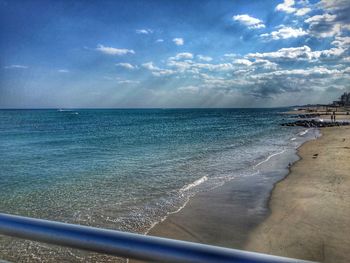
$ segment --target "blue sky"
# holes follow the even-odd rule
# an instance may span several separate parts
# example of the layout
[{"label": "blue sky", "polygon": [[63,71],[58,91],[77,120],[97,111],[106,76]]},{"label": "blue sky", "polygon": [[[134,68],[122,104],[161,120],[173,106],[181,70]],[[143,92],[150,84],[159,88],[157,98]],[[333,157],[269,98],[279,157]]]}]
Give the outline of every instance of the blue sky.
[{"label": "blue sky", "polygon": [[167,0],[151,1],[42,1],[38,0],[18,1],[14,0],[8,1],[0,0],[0,108],[52,108],[106,107],[127,108],[142,107],[270,107],[312,103],[325,103],[336,99],[341,93],[350,89],[350,18],[350,2],[346,0],[306,0],[298,1],[288,0],[264,1],[258,0],[216,1],[171,1]]}]

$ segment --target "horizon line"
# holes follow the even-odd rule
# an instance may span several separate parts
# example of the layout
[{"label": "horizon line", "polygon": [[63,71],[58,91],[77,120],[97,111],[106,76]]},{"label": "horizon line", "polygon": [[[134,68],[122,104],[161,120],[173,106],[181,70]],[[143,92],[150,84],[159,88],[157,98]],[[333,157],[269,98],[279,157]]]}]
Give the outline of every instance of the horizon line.
[{"label": "horizon line", "polygon": [[[290,106],[285,106],[263,107],[124,107],[70,107],[36,107],[38,108],[22,107],[18,108],[14,107],[2,108],[0,106],[0,110],[158,110],[179,109],[268,109],[281,108],[300,107],[304,107],[309,105],[292,105]],[[316,103],[315,106],[317,106]]]}]

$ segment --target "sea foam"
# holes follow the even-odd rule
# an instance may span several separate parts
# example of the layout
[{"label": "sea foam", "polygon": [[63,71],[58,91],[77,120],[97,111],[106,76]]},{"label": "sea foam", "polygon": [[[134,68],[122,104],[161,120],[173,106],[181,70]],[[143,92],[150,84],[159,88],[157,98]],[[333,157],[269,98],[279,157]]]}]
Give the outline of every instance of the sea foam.
[{"label": "sea foam", "polygon": [[184,187],[180,189],[180,193],[181,192],[187,191],[203,183],[208,180],[207,176],[204,176],[199,179],[195,181],[194,182],[184,186]]}]

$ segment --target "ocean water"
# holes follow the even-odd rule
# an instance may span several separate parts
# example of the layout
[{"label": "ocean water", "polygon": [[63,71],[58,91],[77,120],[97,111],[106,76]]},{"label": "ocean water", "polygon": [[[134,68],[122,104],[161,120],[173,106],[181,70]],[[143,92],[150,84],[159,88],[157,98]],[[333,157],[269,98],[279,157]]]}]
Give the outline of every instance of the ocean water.
[{"label": "ocean water", "polygon": [[[248,177],[259,172],[256,167],[288,149],[298,147],[302,141],[297,138],[307,135],[305,129],[279,126],[286,116],[279,113],[286,109],[188,109],[80,110],[0,110],[0,211],[9,213],[80,224],[144,233],[170,213],[177,212],[197,191],[206,191],[236,178]],[[20,262],[85,261],[113,261],[114,259],[85,252],[14,239],[0,236],[0,258]]]}]

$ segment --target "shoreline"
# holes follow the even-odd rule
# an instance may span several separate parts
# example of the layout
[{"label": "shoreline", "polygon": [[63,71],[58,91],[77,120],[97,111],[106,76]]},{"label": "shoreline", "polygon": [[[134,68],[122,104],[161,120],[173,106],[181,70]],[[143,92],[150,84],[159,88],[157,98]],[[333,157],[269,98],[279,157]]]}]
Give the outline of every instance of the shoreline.
[{"label": "shoreline", "polygon": [[[154,227],[155,228],[160,224],[167,220],[169,216],[179,213],[182,209],[186,208],[186,207],[191,200],[191,199],[196,197],[196,195],[201,193],[204,194],[208,191],[216,191],[214,190],[221,187],[224,185],[218,185],[203,192],[197,193],[191,196],[188,196],[186,201],[179,207],[176,210],[168,212],[162,219],[153,223],[144,233],[146,235],[153,231]],[[285,151],[284,149],[283,151],[272,154],[262,161],[254,165],[254,169],[260,165],[266,162],[267,162],[273,157],[277,155],[283,154]],[[223,183],[224,184],[230,183],[231,181],[237,179],[235,178],[231,178],[231,179]],[[188,184],[191,185],[199,180],[201,180],[201,178],[192,183]],[[277,182],[273,184],[273,187],[279,182],[278,180]],[[266,203],[266,207],[268,207],[268,203]],[[272,189],[269,193],[271,194]],[[280,179],[283,180],[284,178]]]},{"label": "shoreline", "polygon": [[[158,221],[156,221],[148,228],[144,231],[144,234],[147,235],[155,228],[160,224],[167,220],[168,217],[174,214],[181,212],[181,210],[185,208],[189,202],[199,194],[204,194],[209,191],[214,191],[218,188],[223,187],[223,185],[231,182],[237,179],[238,178],[232,178],[226,181],[222,182],[222,184],[213,186],[208,189],[207,189],[202,192],[196,192],[191,194],[186,197],[186,201],[175,210],[171,211],[170,211]],[[255,170],[253,175],[257,175],[255,174],[259,171],[256,171],[257,167],[267,162],[272,158],[281,154],[285,153],[287,149],[272,154],[268,156],[263,160],[252,166],[253,170]],[[187,185],[186,185],[180,189],[180,192],[184,189],[195,187],[208,180],[206,175],[192,182]],[[297,136],[302,136],[306,134],[310,129],[311,128],[309,128],[305,130],[295,135]],[[313,138],[309,138],[309,139],[301,143],[301,145],[308,141],[312,139]],[[299,160],[294,160],[291,162],[295,162]],[[274,186],[278,181],[272,184]],[[265,207],[268,207],[268,204],[266,203]],[[198,184],[196,184],[200,181],[202,181]],[[287,176],[288,174],[284,175]],[[205,178],[205,180],[202,179]],[[295,139],[297,138],[292,138]],[[288,171],[289,173],[289,168]]]},{"label": "shoreline", "polygon": [[[202,192],[197,193],[187,196],[187,200],[180,206],[174,211],[170,211],[158,221],[154,222],[150,227],[145,230],[144,234],[147,235],[158,225],[165,221],[170,216],[177,213],[181,212],[182,208],[183,210],[191,200],[191,199],[195,198],[197,194]],[[268,156],[263,160],[252,166],[254,170],[255,169],[262,164],[269,161],[272,158],[281,154],[285,153],[287,149],[283,149],[282,151],[272,154]],[[283,180],[289,175],[290,171],[290,166],[286,167],[288,171],[282,178],[275,182],[274,182],[265,206],[269,209],[269,201],[273,190],[276,184],[282,180]],[[292,160],[292,164],[299,161],[300,157],[297,150],[305,143],[309,141],[314,139],[312,136],[312,138],[304,139],[300,145],[296,148],[296,152],[297,160]],[[231,179],[222,183],[222,185],[217,185],[209,189],[205,190],[204,194],[208,191],[215,191],[216,188],[219,188],[228,183],[238,178],[231,178]],[[295,136],[299,136],[302,137],[308,133],[311,130],[309,129],[320,130],[315,128],[308,128],[302,131],[295,134]],[[205,175],[197,180],[184,186],[180,191],[183,189],[193,185],[198,186],[196,183],[201,180],[205,177],[207,179],[202,182],[204,182],[208,179]],[[298,138],[294,137],[289,140],[294,141]],[[316,133],[317,139],[320,135],[320,133]]]},{"label": "shoreline", "polygon": [[[339,144],[339,140],[335,140],[333,137],[346,136],[346,141],[350,142],[350,127],[322,128],[322,136],[314,140],[311,139],[304,142],[297,148],[296,155],[299,158],[293,162],[292,166],[285,168],[289,171],[279,179],[275,181],[265,197],[265,209],[259,213],[255,213],[255,218],[248,218],[248,222],[237,221],[237,214],[226,213],[231,222],[218,228],[214,226],[214,230],[226,229],[228,233],[226,235],[221,232],[211,231],[214,223],[217,225],[223,222],[208,221],[206,217],[210,217],[210,213],[203,213],[203,200],[213,202],[213,199],[218,198],[218,192],[223,191],[221,197],[229,193],[228,189],[231,188],[231,193],[237,194],[237,184],[242,186],[242,179],[240,183],[235,179],[229,182],[215,190],[216,194],[210,193],[200,193],[192,198],[177,212],[169,214],[165,219],[157,224],[149,230],[148,234],[197,242],[253,251],[289,257],[327,262],[347,262],[346,258],[350,257],[350,253],[344,252],[339,252],[337,248],[333,248],[333,256],[324,257],[325,252],[314,251],[310,253],[311,248],[308,248],[307,244],[303,244],[296,253],[293,249],[293,244],[286,245],[289,239],[283,240],[279,239],[279,234],[270,232],[279,222],[272,218],[284,208],[275,206],[276,200],[276,191],[287,191],[283,185],[290,181],[295,172],[295,167],[306,162],[308,162],[302,166],[307,178],[308,169],[310,169],[310,158],[305,156],[305,149],[309,149],[311,144],[319,145],[320,149],[332,147],[329,143],[329,137],[331,137]],[[285,232],[295,232],[292,225],[283,226]],[[341,241],[350,247],[350,241],[343,236]],[[272,243],[270,242],[276,242],[275,247],[260,245]],[[204,209],[213,212],[209,202]],[[226,198],[226,206],[230,209],[229,199]],[[196,217],[205,223],[194,222]],[[350,235],[350,226],[344,231]],[[350,204],[346,214],[350,217]],[[291,199],[290,196],[284,201],[288,203]],[[299,228],[299,233],[304,232],[303,228]],[[199,235],[204,229],[209,233],[203,233]],[[328,209],[321,204],[321,209]],[[317,155],[314,159],[312,155],[311,161],[319,157]],[[331,160],[334,153],[330,152]],[[343,167],[342,171],[346,173],[346,169]],[[278,244],[284,244],[282,249]],[[243,233],[238,228],[244,229]],[[308,236],[304,240],[310,240]],[[298,243],[298,239],[292,241]],[[348,156],[350,161],[350,150]],[[230,208],[238,208],[234,206]],[[327,244],[322,245],[327,247]],[[324,141],[326,137],[327,142]],[[303,253],[304,250],[308,252]],[[326,243],[327,239],[323,242]]]},{"label": "shoreline", "polygon": [[336,128],[326,128],[322,130],[322,136],[316,140],[305,142],[298,150],[299,160],[290,167],[290,173],[276,184],[270,197],[269,204],[271,214],[255,229],[249,233],[249,237],[244,249],[263,253],[323,262],[348,262],[350,255],[348,249],[350,245],[350,228],[347,223],[350,216],[350,199],[347,193],[350,183],[347,172],[350,167],[350,143],[350,127],[338,127]]},{"label": "shoreline", "polygon": [[[178,210],[170,213],[162,220],[147,230],[146,234],[222,246],[243,249],[246,242],[248,232],[250,232],[260,224],[267,218],[270,212],[268,204],[272,192],[276,184],[284,178],[288,176],[289,172],[288,163],[294,163],[299,160],[295,148],[287,148],[281,151],[268,156],[254,166],[258,173],[262,170],[260,174],[247,177],[235,178],[221,186],[215,188],[205,192],[201,192],[192,197]],[[314,138],[314,133],[311,133],[307,136],[313,136],[305,139],[305,130],[303,134],[295,134],[302,139],[301,146],[304,142]],[[229,203],[227,198],[232,198]],[[257,184],[253,188],[251,184]],[[238,199],[234,198],[239,195]],[[217,211],[218,215],[214,216]],[[254,194],[258,191],[258,195]]]}]

